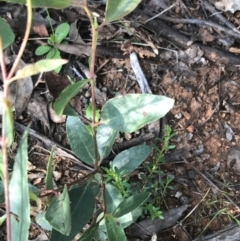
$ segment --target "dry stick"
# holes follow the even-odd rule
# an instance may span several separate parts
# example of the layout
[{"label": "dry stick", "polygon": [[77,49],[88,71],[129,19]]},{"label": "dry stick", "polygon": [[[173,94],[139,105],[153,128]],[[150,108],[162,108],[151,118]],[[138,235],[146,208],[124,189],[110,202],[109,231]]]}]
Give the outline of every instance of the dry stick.
[{"label": "dry stick", "polygon": [[239,34],[240,34],[240,30],[239,32],[234,25],[230,22],[222,15],[221,14],[220,12],[217,12],[215,7],[208,3],[209,2],[205,0],[201,0],[201,3],[205,6],[206,10],[207,10],[213,14],[215,14],[214,17],[215,17],[220,21],[227,27],[233,31]]},{"label": "dry stick", "polygon": [[[236,38],[236,39],[240,39],[240,33],[228,29],[222,26],[211,21],[209,21],[198,19],[181,19],[169,17],[162,15],[157,17],[157,18],[170,22],[180,24],[178,23],[189,24],[194,24],[202,26],[206,26],[211,27],[219,31],[225,32],[224,33]],[[137,13],[144,14],[150,16],[155,16],[155,14],[150,12],[137,9],[136,12]]]},{"label": "dry stick", "polygon": [[240,209],[238,205],[230,198],[223,192],[208,178],[202,173],[194,166],[183,157],[182,158],[186,164],[187,164],[192,168],[200,175],[209,183],[209,185],[213,187],[219,192],[232,204],[237,208],[238,212],[240,212]]},{"label": "dry stick", "polygon": [[163,15],[158,17],[159,18],[166,21],[174,23],[192,24],[194,24],[202,26],[206,26],[211,27],[219,31],[221,31],[228,35],[240,40],[240,33],[233,31],[221,26],[221,25],[215,23],[211,21],[202,20],[198,19],[181,19],[164,16]]},{"label": "dry stick", "polygon": [[176,5],[174,4],[172,5],[161,12],[152,17],[145,21],[144,20],[144,24],[145,24],[150,21],[158,17],[168,11]]},{"label": "dry stick", "polygon": [[32,16],[32,7],[31,0],[27,0],[27,23],[25,33],[20,49],[16,58],[11,69],[9,75],[8,73],[7,79],[10,79],[13,75],[15,72],[18,65],[20,61],[27,44],[27,43],[31,28]]}]

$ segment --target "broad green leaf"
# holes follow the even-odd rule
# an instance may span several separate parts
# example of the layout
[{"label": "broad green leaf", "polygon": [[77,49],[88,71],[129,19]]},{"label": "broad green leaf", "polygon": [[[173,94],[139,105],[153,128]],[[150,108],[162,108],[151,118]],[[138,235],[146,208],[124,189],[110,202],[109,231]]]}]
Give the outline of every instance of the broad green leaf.
[{"label": "broad green leaf", "polygon": [[57,44],[60,44],[67,36],[70,30],[70,25],[67,23],[63,23],[59,25],[58,25],[55,31],[55,40]]},{"label": "broad green leaf", "polygon": [[79,241],[89,241],[93,240],[93,239],[95,235],[98,230],[99,226],[99,223],[94,223],[96,224],[91,225],[90,229],[89,227],[88,230],[84,232],[80,239],[77,240]]},{"label": "broad green leaf", "polygon": [[30,64],[21,69],[17,71],[16,75],[11,79],[9,80],[11,81],[28,77],[43,72],[47,72],[55,69],[60,66],[67,63],[69,61],[62,59],[44,59],[46,60],[41,60],[33,64]]},{"label": "broad green leaf", "polygon": [[[37,7],[44,8],[44,7],[48,8],[52,8],[61,9],[66,8],[70,6],[72,1],[75,2],[72,0],[39,0],[32,0],[32,7],[37,8]],[[4,0],[6,2],[17,3],[22,5],[26,3],[26,0]],[[0,0],[1,3],[3,0]]]},{"label": "broad green leaf", "polygon": [[50,241],[71,241],[77,235],[90,220],[93,214],[95,207],[95,198],[92,192],[91,187],[92,186],[87,183],[82,186],[71,190],[70,190],[69,194],[70,198],[71,212],[72,224],[72,228],[71,232],[69,236],[65,236],[55,230],[52,232]]},{"label": "broad green leaf", "polygon": [[123,241],[127,240],[124,232],[123,228],[120,223],[116,218],[109,214],[106,214],[104,220],[105,220],[105,224],[108,238],[108,240],[115,241]]},{"label": "broad green leaf", "polygon": [[143,208],[139,206],[139,207],[135,209],[131,212],[124,215],[118,218],[118,220],[121,224],[123,228],[126,228],[132,224],[136,222],[136,221],[142,214]]},{"label": "broad green leaf", "polygon": [[52,201],[46,212],[45,217],[52,227],[61,233],[65,235],[69,235],[71,230],[71,220],[70,201],[68,191],[66,186],[65,184],[62,194],[57,198]]},{"label": "broad green leaf", "polygon": [[71,147],[71,148],[78,158],[82,160],[84,162],[90,165],[94,165],[95,156],[94,155],[94,142],[93,137],[89,132],[86,127],[81,121],[78,117],[73,116],[69,116],[67,119],[66,126],[66,130],[68,138],[69,143]]},{"label": "broad green leaf", "polygon": [[114,217],[120,217],[128,213],[133,211],[133,210],[137,208],[145,202],[149,197],[151,193],[147,192],[142,192],[144,193],[138,193],[125,199],[121,202],[117,208],[114,213]]},{"label": "broad green leaf", "polygon": [[[17,152],[15,159],[12,175],[9,186],[10,209],[13,214],[17,215],[15,220],[15,215],[12,215],[11,221],[12,229],[11,227],[12,233],[12,240],[17,241],[28,240],[29,231],[30,223],[30,205],[29,198],[28,175],[27,167],[28,157],[28,148],[27,141],[28,131],[25,131],[21,139]],[[18,221],[16,222],[16,218]]]},{"label": "broad green leaf", "polygon": [[2,45],[3,49],[4,49],[11,45],[14,41],[15,36],[10,26],[4,19],[0,17],[0,37],[2,40]]},{"label": "broad green leaf", "polygon": [[35,54],[38,56],[44,55],[45,54],[49,52],[49,51],[53,48],[47,45],[43,46],[39,46],[35,51]]},{"label": "broad green leaf", "polygon": [[151,152],[152,147],[145,145],[139,145],[130,148],[118,154],[114,159],[112,163],[112,168],[117,167],[120,173],[123,171],[124,175],[126,175],[130,173],[136,169],[149,155]]},{"label": "broad green leaf", "polygon": [[139,129],[147,124],[155,121],[167,114],[168,111],[173,107],[174,101],[173,99],[163,96],[154,95],[150,94],[129,94],[124,96],[118,96],[110,100],[103,106],[101,123],[108,125],[114,129],[120,131],[130,133],[135,131]]},{"label": "broad green leaf", "polygon": [[56,114],[60,116],[62,115],[65,108],[71,99],[84,87],[89,80],[82,80],[78,82],[67,87],[63,90],[59,96],[55,101],[53,105],[53,109],[55,110]]},{"label": "broad green leaf", "polygon": [[119,132],[106,125],[100,125],[97,130],[97,134],[96,135],[98,150],[100,157],[101,160],[107,157],[110,153],[113,145],[118,133]]},{"label": "broad green leaf", "polygon": [[52,231],[52,227],[46,219],[45,216],[46,212],[41,212],[43,213],[38,213],[36,216],[36,222],[43,228],[49,231]]},{"label": "broad green leaf", "polygon": [[121,202],[124,200],[121,194],[117,188],[116,187],[109,183],[108,182],[105,186],[105,190],[106,206],[106,213],[110,213],[114,212]]},{"label": "broad green leaf", "polygon": [[3,110],[4,126],[4,134],[7,142],[7,146],[10,147],[14,140],[14,128],[13,117],[12,113],[11,104],[8,99],[4,98],[3,99]]},{"label": "broad green leaf", "polygon": [[134,10],[141,1],[142,0],[107,0],[106,8],[105,12],[106,16],[106,22],[110,22],[121,19],[122,18],[127,15]]},{"label": "broad green leaf", "polygon": [[52,174],[53,172],[52,167],[53,155],[54,151],[54,147],[53,147],[50,154],[48,161],[47,168],[47,172],[45,181],[46,185],[46,189],[51,190],[55,189],[54,188],[53,180],[53,176]]}]

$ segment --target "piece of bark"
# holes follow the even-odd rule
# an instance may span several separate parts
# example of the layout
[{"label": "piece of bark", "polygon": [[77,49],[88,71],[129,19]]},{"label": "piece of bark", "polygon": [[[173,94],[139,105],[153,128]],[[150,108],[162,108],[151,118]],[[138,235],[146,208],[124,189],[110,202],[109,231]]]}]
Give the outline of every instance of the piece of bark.
[{"label": "piece of bark", "polygon": [[230,225],[230,226],[220,231],[210,235],[197,239],[192,240],[194,241],[239,241],[240,239],[240,226],[238,225]]},{"label": "piece of bark", "polygon": [[183,205],[179,207],[171,209],[167,211],[163,212],[163,215],[164,219],[155,218],[154,220],[150,219],[145,219],[141,221],[130,226],[129,231],[129,236],[135,237],[145,235],[150,236],[154,233],[158,233],[165,229],[166,229],[173,226],[176,222],[183,214],[189,206],[190,205]]}]

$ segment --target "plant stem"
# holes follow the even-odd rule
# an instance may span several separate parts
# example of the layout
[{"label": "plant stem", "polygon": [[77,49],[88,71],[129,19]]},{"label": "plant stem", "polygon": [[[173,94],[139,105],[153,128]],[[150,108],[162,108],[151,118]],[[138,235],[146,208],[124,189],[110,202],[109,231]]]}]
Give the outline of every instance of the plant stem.
[{"label": "plant stem", "polygon": [[11,78],[15,72],[18,65],[25,49],[26,47],[30,32],[31,28],[32,16],[32,7],[31,0],[27,0],[27,22],[25,34],[19,51],[17,56],[14,62],[9,74],[8,73],[7,79],[11,79]]},{"label": "plant stem", "polygon": [[98,152],[96,137],[96,112],[96,108],[95,89],[95,71],[94,73],[96,54],[96,48],[97,42],[98,32],[95,27],[92,15],[87,5],[87,0],[84,0],[84,7],[83,7],[89,19],[91,25],[92,31],[92,43],[91,54],[90,73],[90,82],[91,86],[92,106],[92,130],[94,142],[95,160],[95,169],[99,168],[98,167],[98,161],[99,157]]},{"label": "plant stem", "polygon": [[[7,240],[11,241],[11,228],[10,213],[10,209],[9,190],[9,184],[8,180],[9,180],[8,172],[8,168],[7,149],[7,144],[5,132],[5,128],[4,128],[6,124],[5,122],[5,118],[2,118],[2,138],[1,142],[2,152],[3,172],[4,192],[5,203],[6,215],[7,238]],[[4,91],[5,89],[7,80],[6,77],[7,73],[6,72],[6,68],[4,59],[4,55],[3,51],[1,37],[0,39],[0,64],[2,71],[3,80],[4,86]],[[6,98],[7,96],[7,92],[5,90],[3,96],[2,98]],[[5,112],[6,105],[3,105],[3,115]]]}]

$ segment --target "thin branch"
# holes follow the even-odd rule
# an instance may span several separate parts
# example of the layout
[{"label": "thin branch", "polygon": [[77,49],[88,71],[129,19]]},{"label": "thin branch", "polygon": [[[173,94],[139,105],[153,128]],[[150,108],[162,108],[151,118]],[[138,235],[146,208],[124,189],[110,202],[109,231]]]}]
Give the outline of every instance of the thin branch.
[{"label": "thin branch", "polygon": [[14,74],[22,56],[26,47],[28,39],[30,34],[32,18],[32,7],[31,0],[27,0],[27,22],[25,34],[19,51],[17,56],[14,62],[9,74],[8,73],[7,79],[11,79],[11,78]]}]

